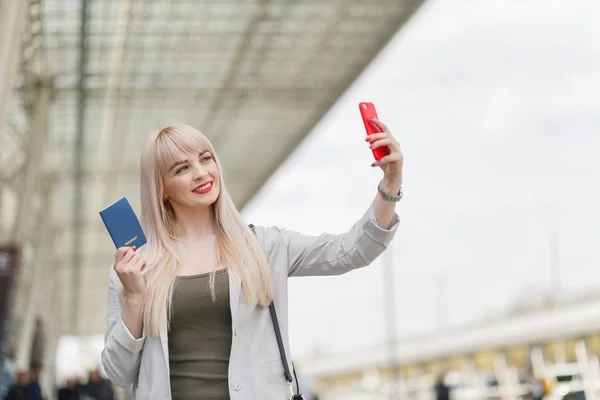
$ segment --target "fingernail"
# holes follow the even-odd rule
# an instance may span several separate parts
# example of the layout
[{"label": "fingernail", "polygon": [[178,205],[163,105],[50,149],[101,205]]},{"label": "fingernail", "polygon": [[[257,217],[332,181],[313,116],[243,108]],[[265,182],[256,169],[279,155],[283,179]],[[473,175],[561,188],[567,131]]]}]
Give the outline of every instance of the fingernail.
[{"label": "fingernail", "polygon": [[375,163],[372,163],[371,166],[374,167],[375,167]]},{"label": "fingernail", "polygon": [[131,248],[133,249],[132,250],[135,252],[136,252],[136,250],[135,246]]},{"label": "fingernail", "polygon": [[374,146],[373,144],[372,144],[368,147],[372,149]]}]

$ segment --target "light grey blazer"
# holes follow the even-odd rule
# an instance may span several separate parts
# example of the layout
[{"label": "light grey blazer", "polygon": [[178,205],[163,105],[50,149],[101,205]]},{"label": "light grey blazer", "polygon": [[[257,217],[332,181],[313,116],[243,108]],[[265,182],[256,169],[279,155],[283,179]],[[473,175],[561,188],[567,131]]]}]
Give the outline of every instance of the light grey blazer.
[{"label": "light grey blazer", "polygon": [[[390,230],[383,229],[378,226],[371,205],[367,212],[347,233],[339,235],[324,234],[317,237],[308,236],[275,227],[256,227],[255,232],[266,253],[272,271],[274,290],[274,300],[284,343],[291,371],[291,361],[288,332],[288,289],[287,278],[293,276],[338,275],[370,264],[384,251],[396,232],[399,220],[396,213]],[[230,272],[230,298],[233,334],[228,376],[231,400],[256,399],[283,400],[289,398],[289,390],[283,375],[283,369],[268,308],[246,303],[241,297],[241,280],[234,274]],[[135,340],[121,319],[120,291],[122,287],[116,272],[111,267],[109,277],[107,323],[102,356],[102,365],[110,380],[120,387],[131,387],[134,399],[143,400],[171,399],[170,388],[167,320],[165,316],[161,324],[159,337],[143,335],[140,339]]]}]

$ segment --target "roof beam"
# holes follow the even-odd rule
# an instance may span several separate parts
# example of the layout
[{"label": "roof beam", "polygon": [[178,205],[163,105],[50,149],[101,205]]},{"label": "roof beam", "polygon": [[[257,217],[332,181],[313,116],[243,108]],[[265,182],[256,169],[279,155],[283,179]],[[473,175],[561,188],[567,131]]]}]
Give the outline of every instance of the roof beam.
[{"label": "roof beam", "polygon": [[[282,165],[293,151],[324,116],[349,87],[349,82],[353,82],[367,66],[369,62],[357,64],[353,70],[348,74],[349,80],[341,80],[338,85],[330,87],[328,91],[329,95],[324,97],[324,99],[319,106],[314,108],[315,111],[311,117],[307,119],[305,123],[292,135],[293,137],[285,151],[282,151],[273,158],[272,164],[276,168],[266,169],[255,179],[257,183],[242,200],[240,204],[240,209],[243,209],[259,191],[263,184],[268,181],[277,169],[276,166]],[[388,43],[393,37],[395,32],[409,20],[419,8],[423,4],[424,0],[407,0],[405,3],[405,11],[398,14],[398,17],[394,24],[389,24],[389,29],[381,31],[380,35],[382,39],[374,46],[370,48],[370,53],[366,59],[370,62]]]},{"label": "roof beam", "polygon": [[[215,99],[209,108],[207,126],[210,132],[214,132],[214,125],[218,114],[226,97],[226,92],[228,92],[234,84],[247,52],[259,26],[268,17],[268,6],[271,0],[261,0],[259,4],[260,7],[258,11],[252,18],[243,34],[243,39],[233,59],[229,65],[229,69],[226,75]],[[215,142],[219,141],[217,135]],[[214,147],[217,147],[217,143],[214,143]]]}]

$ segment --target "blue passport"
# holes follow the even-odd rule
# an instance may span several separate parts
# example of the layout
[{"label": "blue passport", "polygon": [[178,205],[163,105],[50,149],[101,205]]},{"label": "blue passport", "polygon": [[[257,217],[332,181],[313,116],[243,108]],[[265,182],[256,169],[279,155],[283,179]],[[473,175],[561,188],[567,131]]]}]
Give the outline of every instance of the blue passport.
[{"label": "blue passport", "polygon": [[102,219],[114,243],[117,248],[125,246],[139,248],[144,245],[147,241],[142,229],[139,221],[133,209],[127,199],[124,197],[108,206],[99,212]]}]

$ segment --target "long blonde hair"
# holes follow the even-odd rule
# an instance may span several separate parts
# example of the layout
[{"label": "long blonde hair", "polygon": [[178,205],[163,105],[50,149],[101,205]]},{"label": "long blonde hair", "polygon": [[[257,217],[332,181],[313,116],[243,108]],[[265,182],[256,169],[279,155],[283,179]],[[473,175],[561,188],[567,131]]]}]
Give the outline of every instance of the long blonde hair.
[{"label": "long blonde hair", "polygon": [[[144,332],[158,337],[160,322],[165,312],[170,320],[173,291],[178,271],[179,257],[175,244],[179,234],[173,209],[168,202],[164,200],[164,178],[180,152],[198,152],[209,149],[218,167],[220,179],[220,193],[213,206],[214,225],[217,237],[217,266],[224,267],[237,274],[241,279],[243,296],[246,302],[267,306],[271,301],[273,293],[270,269],[262,247],[237,210],[226,189],[221,166],[210,142],[200,131],[183,124],[176,124],[165,127],[151,136],[141,156],[141,224],[147,238],[147,244],[140,249],[140,254],[146,259],[146,292],[144,300],[143,317]],[[214,270],[210,277],[210,289],[214,300]]]}]

